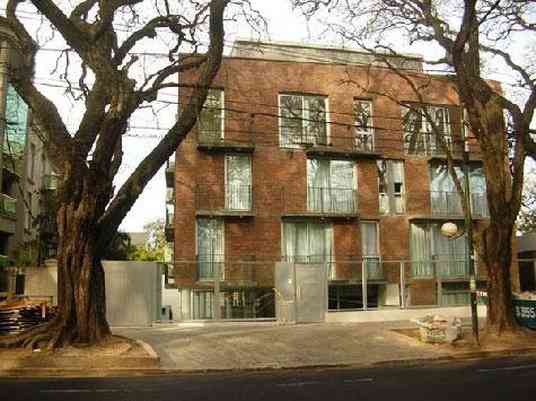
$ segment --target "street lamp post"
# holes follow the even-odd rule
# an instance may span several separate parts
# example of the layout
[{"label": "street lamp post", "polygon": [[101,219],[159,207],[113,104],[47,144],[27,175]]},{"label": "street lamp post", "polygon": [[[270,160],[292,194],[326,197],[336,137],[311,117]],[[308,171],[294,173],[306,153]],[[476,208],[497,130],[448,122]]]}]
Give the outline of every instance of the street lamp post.
[{"label": "street lamp post", "polygon": [[447,222],[442,225],[441,230],[442,234],[446,236],[450,239],[455,239],[466,233],[466,255],[465,262],[468,266],[470,282],[470,300],[471,308],[472,328],[473,336],[477,345],[479,345],[479,335],[478,318],[475,268],[474,259],[473,234],[471,206],[471,199],[469,177],[469,153],[466,145],[463,154],[463,160],[464,164],[463,168],[464,176],[464,192],[465,202],[467,209],[464,215],[464,229],[460,230],[454,222]]}]

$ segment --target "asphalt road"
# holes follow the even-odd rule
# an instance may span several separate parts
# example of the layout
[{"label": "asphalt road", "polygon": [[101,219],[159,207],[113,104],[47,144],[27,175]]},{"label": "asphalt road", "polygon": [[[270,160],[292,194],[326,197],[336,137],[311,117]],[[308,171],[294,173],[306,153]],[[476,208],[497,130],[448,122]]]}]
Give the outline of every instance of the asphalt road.
[{"label": "asphalt road", "polygon": [[78,379],[62,378],[44,379],[0,378],[0,401],[32,400],[47,401],[57,400],[140,401],[186,400],[251,401],[290,401],[309,400],[313,401],[388,400],[398,401],[409,400],[413,401],[470,400],[500,401],[532,400],[536,399],[536,359],[520,358],[510,358],[497,360],[459,362],[423,367],[408,367],[361,369],[296,370],[247,373],[242,372],[198,374],[192,375]]}]

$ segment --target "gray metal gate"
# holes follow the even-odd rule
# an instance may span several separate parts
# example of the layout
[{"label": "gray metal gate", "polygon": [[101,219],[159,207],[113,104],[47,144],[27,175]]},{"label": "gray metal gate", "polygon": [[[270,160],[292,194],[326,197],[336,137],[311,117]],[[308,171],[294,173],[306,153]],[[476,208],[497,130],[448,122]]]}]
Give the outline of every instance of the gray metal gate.
[{"label": "gray metal gate", "polygon": [[276,264],[275,276],[276,290],[276,316],[279,321],[300,323],[311,322],[324,322],[327,308],[327,273],[325,264],[295,264],[282,262]]}]

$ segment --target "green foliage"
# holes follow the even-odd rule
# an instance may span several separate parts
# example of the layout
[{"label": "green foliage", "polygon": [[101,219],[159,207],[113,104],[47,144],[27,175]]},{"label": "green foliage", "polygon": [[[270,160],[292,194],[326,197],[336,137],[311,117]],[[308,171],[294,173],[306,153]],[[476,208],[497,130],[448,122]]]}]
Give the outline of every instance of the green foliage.
[{"label": "green foliage", "polygon": [[[523,234],[532,232],[536,232],[536,182],[532,181],[526,181],[525,184],[522,200],[522,207],[519,214],[517,224],[517,230]],[[534,172],[529,172],[528,177],[532,177]]]},{"label": "green foliage", "polygon": [[145,246],[132,246],[133,250],[129,256],[129,260],[146,261],[164,261],[165,257],[166,242],[165,235],[165,224],[163,219],[159,219],[144,225],[144,231],[148,232],[148,239]]}]

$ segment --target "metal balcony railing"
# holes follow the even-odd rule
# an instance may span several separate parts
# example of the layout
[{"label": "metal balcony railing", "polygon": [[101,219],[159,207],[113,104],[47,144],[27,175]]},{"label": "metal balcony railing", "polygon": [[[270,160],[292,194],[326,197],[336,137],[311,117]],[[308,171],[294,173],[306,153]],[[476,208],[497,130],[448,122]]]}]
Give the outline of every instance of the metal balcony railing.
[{"label": "metal balcony railing", "polygon": [[[426,156],[444,156],[446,153],[435,133],[425,132],[406,132],[404,135],[404,152],[409,155]],[[464,143],[462,139],[452,135],[446,134],[442,136],[447,148],[455,155],[460,155],[463,150]]]},{"label": "metal balcony railing", "polygon": [[252,189],[251,185],[226,184],[225,189],[225,210],[242,210],[247,211],[252,210]]},{"label": "metal balcony railing", "polygon": [[256,272],[259,266],[253,259],[252,257],[243,256],[238,260],[226,260],[224,255],[220,254],[209,254],[197,255],[197,272],[199,281],[214,281],[218,276],[220,281],[224,281],[238,283],[251,283],[255,282]]},{"label": "metal balcony railing", "polygon": [[454,255],[451,257],[435,257],[429,260],[425,260],[421,261],[417,260],[413,260],[410,262],[411,268],[411,276],[415,278],[439,278],[446,279],[465,278],[469,277],[468,264],[464,255]]},{"label": "metal balcony railing", "polygon": [[[461,198],[457,191],[431,191],[431,205],[432,215],[437,216],[443,216],[447,217],[452,216],[463,216],[463,211]],[[478,193],[470,192],[471,202],[471,209],[473,217],[489,217],[486,193]]]},{"label": "metal balcony railing", "polygon": [[350,188],[337,188],[315,187],[307,187],[307,211],[311,212],[331,214],[353,214],[357,213],[356,191]]},{"label": "metal balcony railing", "polygon": [[237,212],[252,212],[254,208],[253,190],[251,185],[230,184],[228,183],[223,186],[219,185],[207,185],[199,184],[196,189],[195,198],[196,209],[206,211]]},{"label": "metal balcony railing", "polygon": [[17,199],[13,198],[6,194],[0,194],[0,213],[4,213],[3,214],[11,217],[15,217],[16,215],[16,209]]}]

